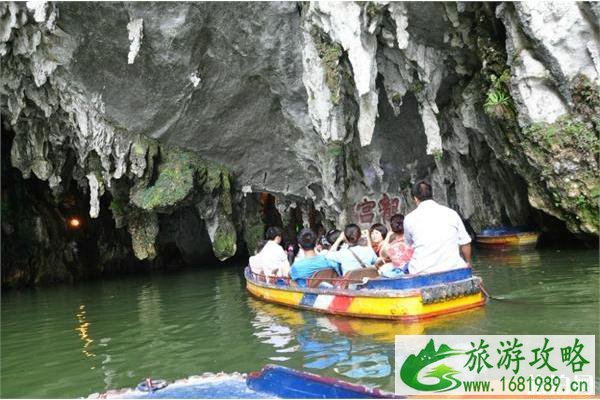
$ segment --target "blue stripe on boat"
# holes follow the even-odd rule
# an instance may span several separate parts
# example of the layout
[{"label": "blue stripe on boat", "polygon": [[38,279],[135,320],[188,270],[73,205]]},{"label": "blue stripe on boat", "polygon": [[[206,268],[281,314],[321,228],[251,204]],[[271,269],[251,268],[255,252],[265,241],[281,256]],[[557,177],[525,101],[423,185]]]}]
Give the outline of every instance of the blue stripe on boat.
[{"label": "blue stripe on boat", "polygon": [[364,285],[360,288],[373,289],[417,289],[422,287],[468,279],[472,277],[472,268],[463,268],[449,271],[424,275],[408,276],[404,277],[387,279],[381,279],[371,280]]},{"label": "blue stripe on boat", "polygon": [[312,307],[314,304],[316,300],[318,295],[316,294],[308,293],[304,293],[301,300],[300,305]]},{"label": "blue stripe on boat", "polygon": [[353,384],[335,379],[322,377],[312,374],[295,370],[280,366],[268,365],[263,368],[259,373],[251,373],[247,378],[247,386],[251,389],[256,391],[270,393],[277,397],[286,398],[382,398],[398,397],[391,393],[383,392],[376,389],[370,389],[364,386]]}]

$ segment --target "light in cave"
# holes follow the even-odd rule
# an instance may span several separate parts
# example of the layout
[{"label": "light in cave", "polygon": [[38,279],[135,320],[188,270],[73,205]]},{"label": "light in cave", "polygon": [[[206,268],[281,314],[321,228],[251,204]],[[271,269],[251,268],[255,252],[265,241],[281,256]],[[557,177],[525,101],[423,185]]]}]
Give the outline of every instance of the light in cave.
[{"label": "light in cave", "polygon": [[68,224],[69,228],[73,229],[77,229],[81,227],[81,222],[80,218],[76,217],[69,217],[68,220]]}]

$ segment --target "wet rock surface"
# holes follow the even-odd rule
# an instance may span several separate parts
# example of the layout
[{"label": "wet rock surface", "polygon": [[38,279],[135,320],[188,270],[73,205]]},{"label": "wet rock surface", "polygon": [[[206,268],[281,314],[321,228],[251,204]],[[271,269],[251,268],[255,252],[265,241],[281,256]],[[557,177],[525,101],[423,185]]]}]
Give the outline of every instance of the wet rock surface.
[{"label": "wet rock surface", "polygon": [[564,222],[571,233],[598,235],[598,91],[599,71],[597,6],[586,3],[502,4],[480,3],[401,3],[373,2],[334,5],[322,3],[3,3],[0,7],[1,104],[3,136],[10,130],[12,138],[2,150],[27,181],[45,182],[57,202],[75,189],[86,202],[90,225],[109,217],[135,258],[157,263],[164,247],[173,245],[190,264],[212,255],[223,261],[246,248],[251,251],[269,218],[261,193],[271,193],[280,221],[290,225],[339,224],[355,219],[364,224],[414,207],[409,190],[411,182],[425,177],[433,182],[435,198],[457,210],[474,233],[487,226],[535,224],[540,211]]}]

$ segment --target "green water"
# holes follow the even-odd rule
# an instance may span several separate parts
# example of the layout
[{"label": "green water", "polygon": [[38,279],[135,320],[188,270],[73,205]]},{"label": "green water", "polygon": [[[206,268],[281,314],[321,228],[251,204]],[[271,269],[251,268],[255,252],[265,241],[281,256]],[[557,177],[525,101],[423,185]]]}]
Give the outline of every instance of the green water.
[{"label": "green water", "polygon": [[[242,267],[223,269],[203,269],[27,291],[3,293],[1,309],[1,397],[76,397],[117,388],[134,386],[148,376],[175,379],[207,371],[246,372],[256,370],[266,363],[276,363],[325,375],[393,390],[393,338],[395,334],[598,334],[600,309],[599,293],[600,287],[597,251],[532,251],[526,252],[479,252],[475,254],[475,271],[482,276],[489,293],[501,300],[493,300],[484,308],[424,323],[408,324],[325,316],[306,311],[297,311],[260,302],[249,297],[244,290]],[[596,388],[600,381],[596,371]]]}]

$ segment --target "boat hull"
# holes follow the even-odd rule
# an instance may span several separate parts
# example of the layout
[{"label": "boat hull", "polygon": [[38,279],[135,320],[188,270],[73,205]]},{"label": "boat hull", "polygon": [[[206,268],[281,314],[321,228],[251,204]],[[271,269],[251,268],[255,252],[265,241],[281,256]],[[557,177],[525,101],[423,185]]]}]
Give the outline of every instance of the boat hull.
[{"label": "boat hull", "polygon": [[525,233],[510,234],[502,235],[488,236],[480,235],[476,237],[476,243],[479,245],[494,247],[492,246],[536,246],[540,234],[536,232],[527,232]]},{"label": "boat hull", "polygon": [[259,392],[272,394],[281,398],[319,398],[323,399],[336,398],[404,398],[393,393],[385,392],[376,388],[372,388],[347,382],[332,378],[325,377],[276,365],[268,365],[258,372],[250,373],[247,378],[247,383],[248,387]]},{"label": "boat hull", "polygon": [[255,398],[259,399],[286,398],[328,399],[333,398],[351,399],[358,398],[400,398],[393,393],[333,378],[321,376],[310,373],[276,365],[267,365],[259,371],[249,373],[245,378],[242,374],[236,373],[231,374],[221,373],[215,374],[207,373],[178,380],[163,387],[149,391],[138,388],[134,389],[111,390],[102,394],[96,393],[90,395],[87,399],[194,399]]},{"label": "boat hull", "polygon": [[425,319],[482,306],[487,300],[482,291],[431,303],[424,302],[421,290],[413,289],[398,291],[391,290],[387,291],[349,290],[336,292],[331,290],[325,291],[312,289],[294,288],[288,286],[282,287],[247,279],[247,290],[254,296],[265,301],[300,309],[305,309],[323,313],[356,317],[411,321]]}]

